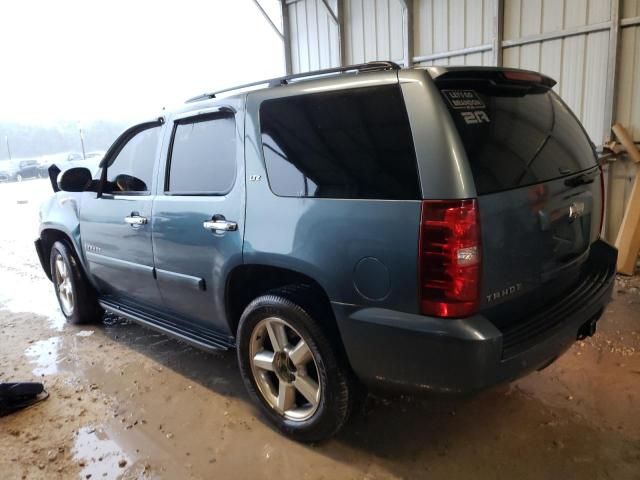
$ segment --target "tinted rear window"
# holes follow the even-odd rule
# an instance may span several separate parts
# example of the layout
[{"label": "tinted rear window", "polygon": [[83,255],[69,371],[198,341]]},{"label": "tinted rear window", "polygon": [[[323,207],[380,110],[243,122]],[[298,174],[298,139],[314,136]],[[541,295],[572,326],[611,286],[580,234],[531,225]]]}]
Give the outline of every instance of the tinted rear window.
[{"label": "tinted rear window", "polygon": [[399,87],[394,85],[304,95],[268,100],[262,103],[260,113],[263,149],[269,183],[274,193],[281,196],[307,197],[387,199],[417,199],[421,198],[414,148],[408,119]]},{"label": "tinted rear window", "polygon": [[524,87],[496,86],[484,81],[472,82],[449,82],[439,85],[442,94],[463,142],[475,180],[478,194],[486,194],[543,182],[595,167],[595,158],[589,139],[572,113],[553,91],[540,87]]}]

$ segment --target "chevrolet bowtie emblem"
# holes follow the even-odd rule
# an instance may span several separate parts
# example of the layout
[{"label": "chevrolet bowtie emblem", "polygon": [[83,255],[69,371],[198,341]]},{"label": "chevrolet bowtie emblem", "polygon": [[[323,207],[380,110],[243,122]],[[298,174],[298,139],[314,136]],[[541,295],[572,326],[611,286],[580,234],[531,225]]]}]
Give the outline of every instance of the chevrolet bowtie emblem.
[{"label": "chevrolet bowtie emblem", "polygon": [[573,202],[569,207],[569,217],[570,221],[572,221],[579,217],[583,215],[584,211],[584,203],[582,202]]}]

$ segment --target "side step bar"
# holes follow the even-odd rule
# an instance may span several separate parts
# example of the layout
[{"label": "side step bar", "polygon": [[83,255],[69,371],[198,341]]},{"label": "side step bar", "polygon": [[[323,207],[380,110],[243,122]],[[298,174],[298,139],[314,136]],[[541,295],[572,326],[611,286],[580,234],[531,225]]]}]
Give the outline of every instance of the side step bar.
[{"label": "side step bar", "polygon": [[151,328],[172,337],[186,342],[198,348],[208,351],[215,351],[226,350],[235,348],[235,344],[232,337],[226,336],[213,332],[186,326],[181,326],[126,306],[111,301],[106,299],[100,299],[99,304],[106,311],[118,316],[124,317],[144,326]]}]

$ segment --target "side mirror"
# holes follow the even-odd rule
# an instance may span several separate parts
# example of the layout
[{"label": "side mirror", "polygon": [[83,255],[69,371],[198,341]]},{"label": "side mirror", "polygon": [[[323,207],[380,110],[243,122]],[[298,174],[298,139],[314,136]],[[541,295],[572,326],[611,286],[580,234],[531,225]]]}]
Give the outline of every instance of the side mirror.
[{"label": "side mirror", "polygon": [[58,186],[60,190],[68,192],[82,192],[88,187],[92,180],[92,175],[89,169],[82,167],[75,167],[64,171],[58,176]]}]

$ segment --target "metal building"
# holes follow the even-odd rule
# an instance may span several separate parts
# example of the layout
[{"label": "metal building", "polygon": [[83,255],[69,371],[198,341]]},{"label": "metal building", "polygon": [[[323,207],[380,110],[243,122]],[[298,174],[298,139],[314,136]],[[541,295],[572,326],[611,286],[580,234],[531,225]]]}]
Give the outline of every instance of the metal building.
[{"label": "metal building", "polygon": [[[609,137],[611,124],[616,120],[627,127],[636,140],[640,140],[640,0],[282,0],[284,42],[288,68],[292,73],[372,60],[392,60],[405,65],[438,65],[442,64],[499,65],[539,70],[559,81],[555,88],[582,121],[595,145],[601,145]],[[615,239],[635,172],[635,166],[623,161],[618,161],[610,167],[607,218],[607,238]]]}]

